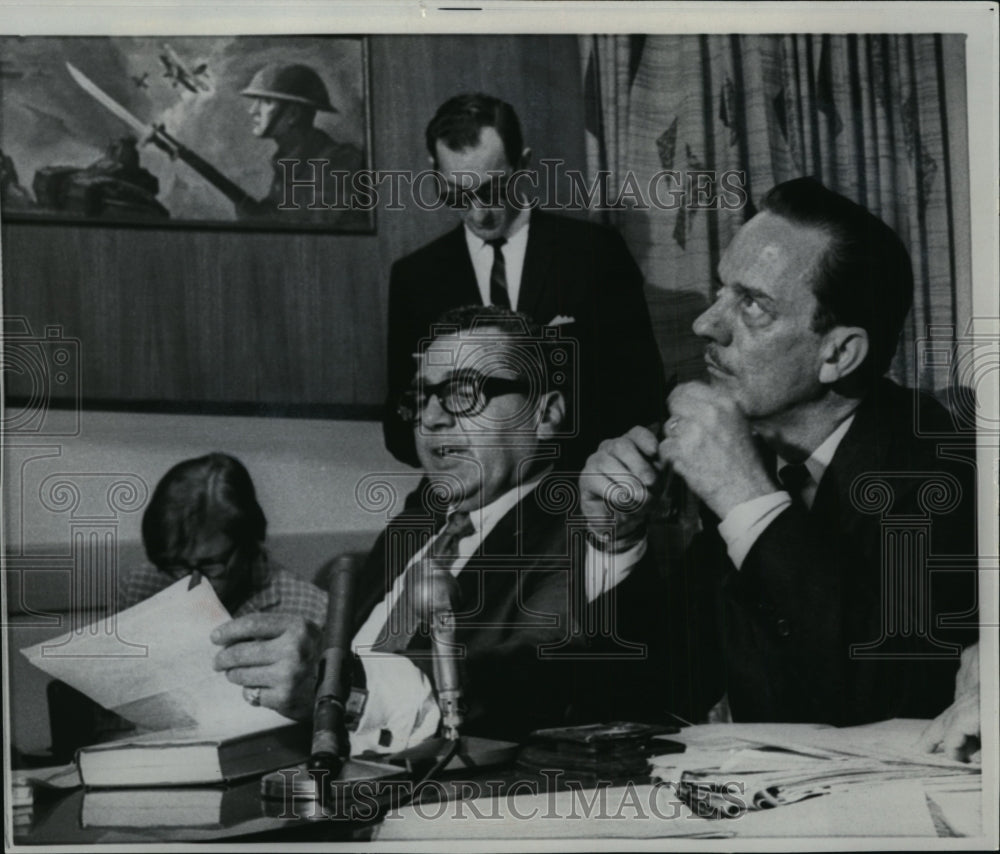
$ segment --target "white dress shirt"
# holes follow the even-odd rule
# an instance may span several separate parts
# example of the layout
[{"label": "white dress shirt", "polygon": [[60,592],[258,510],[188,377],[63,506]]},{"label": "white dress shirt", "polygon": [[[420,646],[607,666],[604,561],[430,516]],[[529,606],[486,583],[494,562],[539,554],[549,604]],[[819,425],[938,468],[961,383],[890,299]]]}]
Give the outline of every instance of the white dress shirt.
[{"label": "white dress shirt", "polygon": [[[352,754],[368,751],[395,752],[417,744],[436,734],[440,721],[440,714],[431,682],[420,668],[404,655],[371,651],[403,589],[405,577],[420,560],[437,537],[432,537],[407,565],[386,596],[373,610],[353,640],[351,649],[360,656],[365,670],[368,698],[357,729],[351,736]],[[520,501],[538,487],[540,476],[521,484],[469,515],[475,531],[457,542],[457,555],[451,567],[452,574],[457,576],[500,520]]]},{"label": "white dress shirt", "polygon": [[[729,556],[736,568],[740,569],[748,553],[760,535],[773,520],[793,502],[788,491],[780,490],[742,503],[733,508],[719,524],[719,532],[726,544]],[[804,462],[810,478],[802,485],[800,496],[807,507],[811,508],[820,482],[834,455],[837,448],[853,422],[854,418],[853,412],[822,442]],[[778,473],[788,463],[779,457],[776,462]]]},{"label": "white dress shirt", "polygon": [[[737,569],[741,567],[747,555],[759,536],[778,515],[793,502],[787,491],[779,490],[744,502],[734,507],[719,524],[719,532],[726,544],[729,556]],[[586,561],[586,576],[589,594],[599,582],[604,592],[624,580],[646,552],[647,545],[644,537],[639,543],[617,554],[588,546]],[[801,497],[808,507],[812,505],[818,486],[840,443],[852,424],[855,416],[853,412],[821,443],[804,463],[810,475],[809,481],[803,486]],[[778,458],[778,470],[787,463]]]},{"label": "white dress shirt", "polygon": [[[505,264],[505,272],[508,296],[512,310],[517,309],[530,225],[530,208],[520,210],[509,226],[506,236],[506,242],[501,249]],[[491,305],[490,278],[494,260],[494,249],[481,238],[474,234],[466,226],[465,237],[469,253],[475,273],[477,284],[483,304]]]}]

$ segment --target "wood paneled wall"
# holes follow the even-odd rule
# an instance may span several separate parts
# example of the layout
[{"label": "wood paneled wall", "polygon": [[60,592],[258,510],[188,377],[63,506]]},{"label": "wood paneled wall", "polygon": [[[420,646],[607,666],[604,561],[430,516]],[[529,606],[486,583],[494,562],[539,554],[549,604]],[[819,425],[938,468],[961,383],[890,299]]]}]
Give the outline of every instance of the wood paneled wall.
[{"label": "wood paneled wall", "polygon": [[[452,212],[378,210],[376,235],[327,235],[7,223],[2,230],[4,305],[6,316],[25,316],[37,335],[48,325],[61,324],[65,335],[79,339],[83,398],[97,401],[161,401],[197,404],[273,404],[346,405],[356,414],[381,403],[384,393],[385,324],[389,270],[392,262],[454,224]],[[370,40],[374,169],[426,169],[423,129],[439,103],[457,92],[483,90],[510,101],[518,111],[535,157],[563,158],[569,168],[583,168],[583,106],[576,38],[571,36],[372,36]],[[23,382],[11,374],[7,391],[24,393]]]}]

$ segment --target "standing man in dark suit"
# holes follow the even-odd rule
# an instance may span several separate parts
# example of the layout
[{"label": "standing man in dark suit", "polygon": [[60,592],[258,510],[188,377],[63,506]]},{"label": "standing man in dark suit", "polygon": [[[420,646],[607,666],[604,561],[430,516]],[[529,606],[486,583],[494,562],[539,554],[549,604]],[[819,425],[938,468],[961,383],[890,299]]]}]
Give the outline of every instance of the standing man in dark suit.
[{"label": "standing man in dark suit", "polygon": [[618,435],[634,423],[647,423],[659,417],[663,402],[663,370],[642,289],[642,276],[618,232],[580,220],[554,215],[531,207],[512,178],[528,166],[531,150],[525,147],[517,115],[509,104],[485,94],[462,94],[442,104],[426,129],[426,142],[432,166],[439,172],[448,202],[461,214],[460,226],[393,264],[390,282],[388,333],[388,402],[384,427],[387,448],[400,460],[416,465],[411,432],[394,414],[395,399],[413,378],[418,341],[429,336],[431,323],[445,310],[466,305],[492,305],[513,308],[541,324],[563,324],[563,335],[577,341],[579,386],[567,408],[567,428],[577,436],[565,445],[561,468],[578,467],[601,438]]},{"label": "standing man in dark suit", "polygon": [[[908,253],[896,234],[870,212],[808,178],[775,186],[721,257],[716,301],[695,321],[694,331],[705,339],[709,381],[683,384],[671,393],[664,439],[639,426],[603,446],[590,458],[581,479],[585,513],[617,528],[606,546],[622,567],[645,559],[644,516],[634,505],[621,512],[603,500],[611,484],[642,483],[645,497],[670,467],[704,505],[704,530],[671,569],[663,621],[672,640],[667,670],[675,675],[675,706],[695,715],[746,721],[814,721],[846,726],[891,717],[932,717],[948,705],[961,647],[975,638],[975,575],[957,569],[975,553],[975,459],[938,402],[884,379],[912,300],[913,280]],[[931,573],[927,559],[943,558]]]}]

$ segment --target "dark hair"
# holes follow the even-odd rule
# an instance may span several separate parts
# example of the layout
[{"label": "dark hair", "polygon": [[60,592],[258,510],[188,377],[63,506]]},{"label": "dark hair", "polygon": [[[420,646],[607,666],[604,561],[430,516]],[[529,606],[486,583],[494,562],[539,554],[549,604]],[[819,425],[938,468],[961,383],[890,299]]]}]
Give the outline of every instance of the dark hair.
[{"label": "dark hair", "polygon": [[799,178],[776,185],[762,199],[760,209],[780,216],[798,225],[819,228],[830,236],[830,244],[819,263],[812,287],[819,304],[813,319],[813,330],[823,333],[837,325],[858,326],[868,331],[869,351],[859,375],[871,381],[886,373],[895,352],[904,321],[913,301],[913,276],[909,253],[896,232],[864,207],[829,189],[813,178]]},{"label": "dark hair", "polygon": [[488,328],[506,333],[509,335],[541,340],[543,336],[542,325],[526,314],[511,309],[490,305],[469,305],[446,310],[432,325],[432,334],[449,334],[472,331],[483,328]]},{"label": "dark hair", "polygon": [[147,557],[153,565],[161,566],[181,556],[186,548],[205,530],[221,531],[240,548],[263,544],[266,534],[266,518],[257,500],[253,483],[248,471],[238,459],[222,453],[212,453],[198,458],[186,460],[172,467],[158,483],[143,516],[142,535]]},{"label": "dark hair", "polygon": [[455,96],[440,106],[426,128],[425,135],[427,149],[435,163],[437,162],[436,143],[440,139],[448,149],[457,151],[476,146],[483,126],[495,128],[503,143],[508,163],[515,168],[519,166],[524,147],[521,127],[516,113],[511,105],[492,96],[480,93],[468,93]]}]

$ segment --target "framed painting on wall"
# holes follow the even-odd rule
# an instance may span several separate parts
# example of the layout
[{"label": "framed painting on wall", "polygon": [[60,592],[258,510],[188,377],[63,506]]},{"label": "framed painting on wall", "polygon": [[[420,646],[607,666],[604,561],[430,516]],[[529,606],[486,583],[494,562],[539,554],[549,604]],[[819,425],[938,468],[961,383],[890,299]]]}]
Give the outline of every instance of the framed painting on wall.
[{"label": "framed painting on wall", "polygon": [[356,176],[371,169],[371,130],[367,38],[348,36],[257,36],[213,37],[0,37],[0,186],[3,215],[9,221],[46,221],[372,233],[374,229],[374,207],[358,192]]}]

